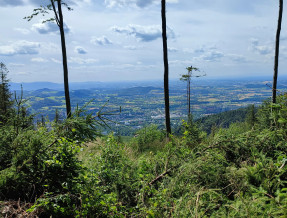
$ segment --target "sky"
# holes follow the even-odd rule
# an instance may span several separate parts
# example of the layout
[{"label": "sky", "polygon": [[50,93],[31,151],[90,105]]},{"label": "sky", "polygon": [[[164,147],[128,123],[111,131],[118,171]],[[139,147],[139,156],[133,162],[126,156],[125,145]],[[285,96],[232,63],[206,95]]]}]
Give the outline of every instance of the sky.
[{"label": "sky", "polygon": [[[176,79],[186,72],[186,67],[191,66],[197,67],[206,74],[206,78],[269,77],[272,81],[273,73],[275,38],[278,16],[278,1],[270,0],[167,0],[166,10],[168,42],[169,74],[171,79]],[[65,24],[66,42],[70,82],[101,81],[158,80],[163,78],[163,63],[161,29],[161,0],[65,0],[74,10],[63,10]],[[49,4],[49,0],[0,0],[0,62],[4,62],[9,70],[9,77],[12,82],[28,82],[45,81],[61,83],[63,79],[61,48],[59,30],[57,24],[49,22],[42,23],[43,20],[53,17],[53,12],[44,16],[39,15],[29,22],[23,18],[32,14],[33,9],[43,5]],[[280,47],[279,77],[287,75],[287,31],[286,16],[283,11],[283,17]]]}]

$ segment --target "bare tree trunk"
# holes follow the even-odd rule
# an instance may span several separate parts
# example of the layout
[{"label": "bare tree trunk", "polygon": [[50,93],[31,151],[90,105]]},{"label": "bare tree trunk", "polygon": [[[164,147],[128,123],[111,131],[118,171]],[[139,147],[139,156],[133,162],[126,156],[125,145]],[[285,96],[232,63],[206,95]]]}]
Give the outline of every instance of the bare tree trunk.
[{"label": "bare tree trunk", "polygon": [[167,1],[163,0],[161,2],[162,26],[162,32],[163,46],[163,50],[164,70],[164,88],[165,108],[165,113],[166,127],[167,135],[171,133],[170,115],[169,98],[169,80],[168,75],[169,77],[168,60],[168,54],[167,43],[166,24],[166,2]]},{"label": "bare tree trunk", "polygon": [[274,73],[273,80],[272,97],[272,103],[276,103],[276,99],[277,85],[278,71],[279,53],[280,34],[281,30],[282,17],[283,11],[283,0],[279,0],[279,13],[277,29],[276,38],[275,54],[274,65]]},{"label": "bare tree trunk", "polygon": [[189,115],[189,96],[188,98],[189,94],[189,90],[188,79],[187,81],[187,85],[186,89],[187,93],[186,94],[186,98],[187,102],[186,100],[187,104],[186,102],[187,110],[187,115]]},{"label": "bare tree trunk", "polygon": [[[7,99],[5,98],[6,96],[7,91],[5,89],[5,76],[3,71],[1,75],[1,80],[2,92],[1,94],[2,98],[2,102],[1,107],[3,108],[0,108],[0,113],[1,112],[4,112],[3,113],[4,117],[5,116],[7,112]],[[4,110],[2,111],[1,110],[1,109]]]},{"label": "bare tree trunk", "polygon": [[191,110],[191,95],[190,86],[191,80],[190,82],[190,77],[188,77],[188,118],[190,118]]},{"label": "bare tree trunk", "polygon": [[58,4],[59,20],[59,26],[61,38],[62,56],[63,60],[63,64],[64,80],[65,99],[66,103],[66,109],[68,119],[70,116],[71,118],[71,108],[69,91],[68,72],[67,58],[66,49],[65,36],[64,31],[64,27],[62,11],[61,4],[61,0],[57,0]]}]

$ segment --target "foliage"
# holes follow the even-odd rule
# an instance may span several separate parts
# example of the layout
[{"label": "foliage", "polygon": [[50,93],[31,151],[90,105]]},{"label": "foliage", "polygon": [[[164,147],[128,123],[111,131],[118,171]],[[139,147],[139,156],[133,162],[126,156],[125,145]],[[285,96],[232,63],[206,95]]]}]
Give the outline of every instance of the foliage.
[{"label": "foliage", "polygon": [[192,115],[190,115],[188,119],[188,121],[183,121],[182,125],[184,130],[182,139],[189,147],[193,148],[199,144],[201,142],[205,135],[202,131],[201,133],[199,129],[196,124],[196,122],[195,124],[192,118]]},{"label": "foliage", "polygon": [[135,150],[141,153],[141,152],[150,151],[156,151],[162,148],[163,147],[163,143],[162,142],[165,136],[164,132],[158,129],[159,128],[155,125],[150,125],[152,126],[148,126],[141,129],[137,132],[136,133],[135,137],[132,141],[133,146]]},{"label": "foliage", "polygon": [[9,80],[7,77],[9,72],[5,64],[1,62],[0,63],[0,126],[1,126],[7,122],[9,116],[10,118],[11,116],[11,111],[13,103],[12,98],[12,94],[9,89]]},{"label": "foliage", "polygon": [[201,129],[209,134],[213,132],[215,129],[224,128],[229,128],[229,126],[233,123],[240,122],[244,122],[247,118],[250,109],[248,107],[246,108],[242,108],[235,110],[227,111],[217,114],[215,114],[203,117],[195,121],[200,129]]},{"label": "foliage", "polygon": [[[72,117],[62,123],[55,122],[34,128],[15,127],[12,121],[0,128],[0,159],[1,163],[0,176],[0,200],[18,200],[30,202],[32,206],[25,212],[31,215],[62,217],[281,217],[287,216],[287,183],[286,128],[287,112],[286,95],[278,96],[277,104],[273,104],[267,101],[256,111],[249,107],[250,120],[243,121],[230,124],[228,128],[218,128],[208,136],[197,128],[197,124],[189,120],[183,123],[184,134],[176,137],[171,135],[167,141],[165,133],[156,126],[149,126],[138,131],[136,136],[128,143],[120,143],[114,136],[98,137],[96,142],[98,121],[83,109],[78,109]],[[88,141],[87,147],[82,145]]]}]

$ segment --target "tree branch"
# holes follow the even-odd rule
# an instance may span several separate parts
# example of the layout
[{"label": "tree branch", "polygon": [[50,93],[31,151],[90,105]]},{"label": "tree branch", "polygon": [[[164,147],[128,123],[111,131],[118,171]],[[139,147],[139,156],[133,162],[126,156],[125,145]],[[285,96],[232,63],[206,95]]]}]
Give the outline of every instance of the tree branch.
[{"label": "tree branch", "polygon": [[172,170],[171,168],[167,170],[163,173],[158,176],[149,183],[150,187],[152,185],[162,178]]},{"label": "tree branch", "polygon": [[55,19],[58,26],[60,27],[60,22],[57,12],[54,2],[54,0],[50,0],[53,8],[53,10],[55,14]]}]

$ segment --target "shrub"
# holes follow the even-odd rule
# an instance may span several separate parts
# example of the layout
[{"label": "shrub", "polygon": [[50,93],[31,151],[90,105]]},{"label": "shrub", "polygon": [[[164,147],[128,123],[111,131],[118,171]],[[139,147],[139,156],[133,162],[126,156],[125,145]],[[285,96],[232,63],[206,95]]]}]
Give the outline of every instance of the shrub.
[{"label": "shrub", "polygon": [[164,132],[158,129],[156,125],[153,125],[145,127],[137,132],[136,136],[132,142],[134,149],[140,153],[147,151],[154,151],[161,150],[164,145],[162,142],[165,137],[165,136]]}]

